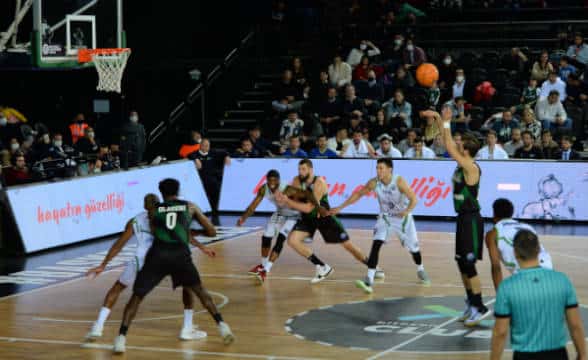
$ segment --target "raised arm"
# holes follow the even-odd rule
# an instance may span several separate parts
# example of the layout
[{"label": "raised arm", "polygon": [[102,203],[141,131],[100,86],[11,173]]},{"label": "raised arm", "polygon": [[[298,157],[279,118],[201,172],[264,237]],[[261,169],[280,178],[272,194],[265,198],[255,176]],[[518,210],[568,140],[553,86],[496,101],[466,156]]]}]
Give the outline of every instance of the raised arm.
[{"label": "raised arm", "polygon": [[256,196],[247,208],[243,215],[239,218],[237,222],[237,226],[242,226],[246,221],[255,211],[263,199],[265,195],[266,188],[267,187],[263,186],[258,191]]},{"label": "raised arm", "polygon": [[216,236],[216,230],[214,226],[210,221],[200,210],[195,204],[189,202],[189,210],[192,217],[195,220],[203,227],[203,230],[193,230],[192,232],[193,236],[200,235],[204,235],[210,237]]},{"label": "raised arm", "polygon": [[102,272],[103,272],[109,262],[120,253],[133,234],[133,220],[130,220],[125,227],[124,231],[113,245],[112,245],[104,259],[100,265],[91,269],[90,268],[86,274],[88,276],[94,275],[94,277],[98,276]]},{"label": "raised arm", "polygon": [[490,257],[492,278],[496,292],[503,278],[500,261],[500,256],[496,241],[496,231],[497,230],[493,229],[486,233],[485,240],[488,251]]},{"label": "raised arm", "polygon": [[330,210],[329,213],[331,215],[335,215],[341,212],[345,208],[357,202],[359,199],[375,189],[377,180],[375,178],[370,180],[358,191],[354,193],[349,197],[339,206]]},{"label": "raised arm", "polygon": [[404,178],[398,176],[397,184],[399,191],[405,195],[409,199],[409,203],[407,209],[400,213],[399,216],[404,217],[411,213],[417,205],[418,201],[415,193],[410,187]]}]

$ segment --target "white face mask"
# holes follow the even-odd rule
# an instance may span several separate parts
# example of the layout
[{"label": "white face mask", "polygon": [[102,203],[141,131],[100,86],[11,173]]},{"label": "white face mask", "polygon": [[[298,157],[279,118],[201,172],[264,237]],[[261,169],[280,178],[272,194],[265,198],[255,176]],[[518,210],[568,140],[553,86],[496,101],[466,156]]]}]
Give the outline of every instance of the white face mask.
[{"label": "white face mask", "polygon": [[45,144],[49,144],[50,143],[50,139],[49,135],[45,134],[42,138],[42,139]]},{"label": "white face mask", "polygon": [[55,139],[54,144],[56,147],[61,147],[63,143],[62,142],[61,140],[56,140]]},{"label": "white face mask", "polygon": [[395,45],[398,46],[402,45],[402,41],[403,42],[401,39],[395,39],[394,42]]},{"label": "white face mask", "polygon": [[133,115],[129,117],[129,119],[130,121],[135,123],[138,122],[139,119],[137,115]]},{"label": "white face mask", "polygon": [[411,45],[407,45],[407,50],[409,51],[413,51],[414,49],[414,45],[410,44]]},{"label": "white face mask", "polygon": [[14,151],[18,150],[20,147],[21,146],[17,143],[12,143],[11,146],[11,150]]},{"label": "white face mask", "polygon": [[444,62],[445,65],[447,65],[451,64],[452,61],[451,58],[445,58],[443,62]]},{"label": "white face mask", "polygon": [[0,117],[0,126],[4,126],[7,125],[7,119],[4,117]]},{"label": "white face mask", "polygon": [[94,132],[88,132],[87,135],[89,139],[90,137],[90,139],[94,138],[95,135]]},{"label": "white face mask", "polygon": [[363,51],[367,49],[367,45],[365,44],[360,44],[359,48]]},{"label": "white face mask", "polygon": [[463,82],[465,78],[463,77],[465,76],[460,75],[456,77],[457,82]]}]

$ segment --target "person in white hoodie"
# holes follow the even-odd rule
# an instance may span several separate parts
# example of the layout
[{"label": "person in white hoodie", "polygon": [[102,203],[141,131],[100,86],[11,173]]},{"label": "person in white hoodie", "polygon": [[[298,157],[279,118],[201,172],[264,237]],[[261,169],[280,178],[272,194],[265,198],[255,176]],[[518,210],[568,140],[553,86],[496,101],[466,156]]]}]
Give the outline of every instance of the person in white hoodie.
[{"label": "person in white hoodie", "polygon": [[366,40],[362,40],[359,45],[359,48],[353,48],[350,52],[347,58],[347,63],[353,68],[359,64],[360,64],[361,60],[364,55],[369,57],[373,57],[381,54],[380,49],[374,45],[371,41]]},{"label": "person in white hoodie", "polygon": [[329,78],[331,82],[332,86],[339,88],[351,83],[352,77],[352,70],[351,66],[347,63],[343,62],[340,55],[336,55],[332,64],[330,64],[328,68]]},{"label": "person in white hoodie", "polygon": [[503,149],[501,145],[497,144],[497,140],[498,140],[496,131],[490,130],[487,135],[486,140],[487,145],[483,147],[479,150],[477,154],[476,159],[483,160],[504,160],[509,159],[508,153]]},{"label": "person in white hoodie", "polygon": [[378,158],[388,157],[391,158],[402,158],[402,153],[398,149],[394,147],[392,142],[393,138],[388,134],[384,133],[377,138],[381,146],[377,149],[376,154]]},{"label": "person in white hoodie", "polygon": [[404,158],[423,159],[435,159],[436,155],[434,151],[424,145],[424,141],[422,137],[418,136],[414,141],[413,147],[409,148],[404,154]]},{"label": "person in white hoodie", "polygon": [[342,157],[347,158],[367,158],[371,157],[374,158],[376,157],[376,153],[372,145],[367,141],[363,138],[363,134],[360,129],[356,129],[353,134],[352,142],[342,150]]},{"label": "person in white hoodie", "polygon": [[542,124],[542,128],[545,130],[555,130],[560,127],[571,130],[572,124],[571,120],[567,118],[567,114],[559,98],[560,94],[557,90],[552,90],[546,99],[542,99],[537,102],[535,112],[537,117]]},{"label": "person in white hoodie", "polygon": [[540,96],[539,100],[545,100],[553,90],[557,91],[559,95],[559,101],[563,103],[567,97],[566,88],[566,83],[559,78],[556,72],[550,72],[549,76],[547,81],[543,82],[541,89]]}]

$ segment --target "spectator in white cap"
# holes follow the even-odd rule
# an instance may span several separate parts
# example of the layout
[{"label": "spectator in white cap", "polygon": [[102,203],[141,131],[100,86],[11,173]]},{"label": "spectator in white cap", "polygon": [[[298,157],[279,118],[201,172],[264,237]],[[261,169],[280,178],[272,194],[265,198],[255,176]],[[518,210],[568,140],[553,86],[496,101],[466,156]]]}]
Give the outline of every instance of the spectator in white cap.
[{"label": "spectator in white cap", "polygon": [[377,138],[381,146],[376,151],[376,156],[380,158],[384,157],[397,158],[402,158],[402,154],[399,150],[394,147],[392,142],[393,138],[387,134],[383,134]]}]

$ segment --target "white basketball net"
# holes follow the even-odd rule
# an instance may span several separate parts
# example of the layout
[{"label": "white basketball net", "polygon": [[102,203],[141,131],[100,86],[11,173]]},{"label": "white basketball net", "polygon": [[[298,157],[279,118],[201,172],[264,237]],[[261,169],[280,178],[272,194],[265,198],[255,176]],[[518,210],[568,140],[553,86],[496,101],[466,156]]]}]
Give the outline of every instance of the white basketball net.
[{"label": "white basketball net", "polygon": [[121,82],[125,67],[130,53],[130,49],[125,49],[118,53],[109,53],[103,54],[97,53],[92,55],[92,60],[98,73],[99,81],[97,88],[98,91],[115,92],[121,93]]}]

